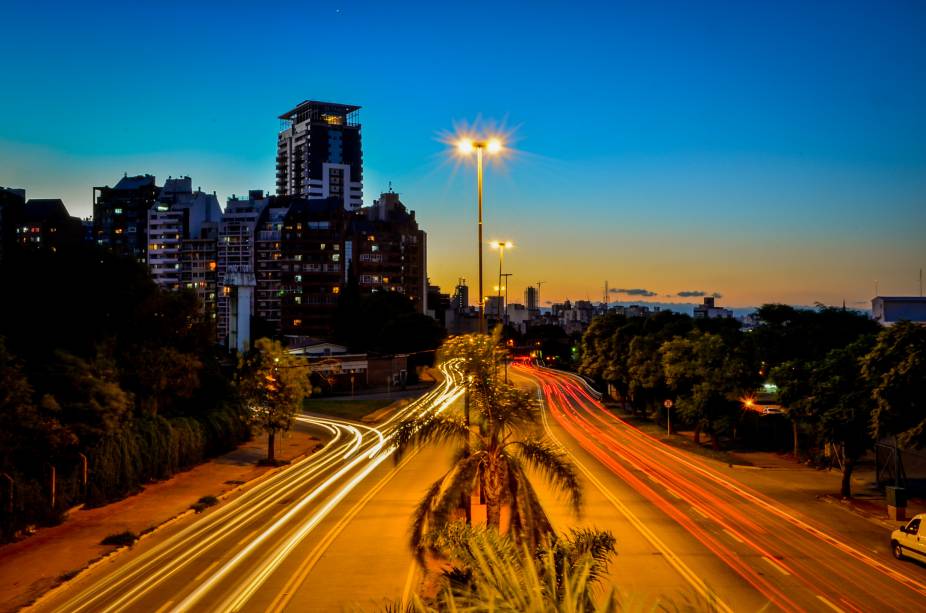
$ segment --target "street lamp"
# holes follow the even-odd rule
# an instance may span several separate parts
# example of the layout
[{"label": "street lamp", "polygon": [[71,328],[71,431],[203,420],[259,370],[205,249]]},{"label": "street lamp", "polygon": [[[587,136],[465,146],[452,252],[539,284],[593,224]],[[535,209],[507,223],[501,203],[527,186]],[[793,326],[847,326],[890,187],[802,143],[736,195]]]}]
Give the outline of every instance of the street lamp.
[{"label": "street lamp", "polygon": [[510,248],[514,245],[509,241],[492,241],[491,248],[499,250],[499,270],[497,292],[498,296],[499,314],[498,312],[499,319],[503,321],[501,308],[502,302],[502,295],[503,285],[502,281],[503,275],[503,267],[504,253],[506,248]]},{"label": "street lamp", "polygon": [[484,152],[488,152],[491,156],[500,154],[503,148],[503,144],[499,138],[491,138],[479,140],[464,137],[458,140],[457,149],[460,154],[467,156],[476,152],[477,173],[478,232],[477,240],[478,256],[478,273],[479,293],[480,331],[485,334],[485,300],[483,292],[483,167]]}]

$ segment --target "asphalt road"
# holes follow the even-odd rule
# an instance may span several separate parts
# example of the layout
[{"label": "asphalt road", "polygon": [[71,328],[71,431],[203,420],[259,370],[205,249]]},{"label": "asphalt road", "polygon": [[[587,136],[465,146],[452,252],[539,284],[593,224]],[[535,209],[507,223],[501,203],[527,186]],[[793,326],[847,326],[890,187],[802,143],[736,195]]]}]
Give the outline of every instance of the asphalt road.
[{"label": "asphalt road", "polygon": [[[535,382],[544,401],[546,434],[564,446],[576,462],[585,480],[586,512],[579,523],[613,531],[618,540],[619,554],[607,580],[622,592],[630,605],[644,605],[663,595],[678,605],[692,604],[699,610],[711,602],[721,611],[785,610],[790,611],[926,611],[926,574],[921,566],[893,560],[884,551],[875,551],[853,536],[854,528],[871,530],[864,520],[844,514],[829,522],[831,515],[814,516],[779,501],[737,479],[717,463],[664,444],[615,417],[593,397],[581,379],[554,371],[520,367],[513,369],[515,378]],[[555,504],[552,493],[546,492],[557,526],[576,524],[562,505]]]},{"label": "asphalt road", "polygon": [[[397,467],[392,464],[389,432],[399,420],[450,407],[463,393],[455,382],[459,377],[452,365],[443,367],[446,381],[377,427],[316,416],[299,417],[308,426],[327,430],[331,439],[321,451],[265,479],[236,497],[202,514],[174,524],[137,543],[131,550],[97,565],[40,600],[35,610],[104,613],[116,611],[228,611],[305,610],[340,610],[345,602],[371,603],[375,596],[400,599],[414,577],[404,536],[410,511],[428,480],[415,489],[421,474],[447,466],[445,460],[424,454],[410,455]],[[349,540],[339,539],[345,520],[377,495],[403,491],[386,523],[353,524]],[[388,547],[392,554],[390,568],[380,568],[386,582],[368,584],[366,593],[356,588],[363,562],[370,578],[378,577],[376,551]],[[400,474],[402,488],[386,488]],[[389,591],[389,577],[403,589]],[[394,529],[383,535],[383,525]]]}]

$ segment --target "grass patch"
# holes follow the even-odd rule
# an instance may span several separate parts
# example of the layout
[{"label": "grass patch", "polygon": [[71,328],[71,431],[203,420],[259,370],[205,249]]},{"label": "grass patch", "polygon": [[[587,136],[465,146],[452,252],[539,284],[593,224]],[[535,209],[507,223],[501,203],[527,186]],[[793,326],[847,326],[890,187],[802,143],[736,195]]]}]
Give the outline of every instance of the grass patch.
[{"label": "grass patch", "polygon": [[616,406],[608,404],[607,407],[613,414],[642,431],[653,436],[664,443],[677,448],[730,465],[753,466],[751,462],[735,455],[735,453],[724,449],[716,450],[710,447],[710,437],[707,433],[702,434],[702,445],[695,445],[690,431],[683,434],[677,432],[670,436],[666,432],[665,427],[645,417],[635,415]]},{"label": "grass patch", "polygon": [[101,545],[130,546],[138,539],[138,535],[130,531],[126,531],[118,533],[110,534],[101,541]]},{"label": "grass patch", "polygon": [[80,570],[73,570],[63,573],[57,577],[57,582],[63,582],[68,581],[73,578],[79,574]]},{"label": "grass patch", "polygon": [[386,399],[349,399],[309,398],[303,401],[304,411],[342,418],[358,420],[365,416],[391,404],[394,400]]},{"label": "grass patch", "polygon": [[215,505],[219,502],[216,497],[211,495],[207,495],[202,497],[194,504],[190,508],[194,510],[197,514],[203,512],[207,508]]}]

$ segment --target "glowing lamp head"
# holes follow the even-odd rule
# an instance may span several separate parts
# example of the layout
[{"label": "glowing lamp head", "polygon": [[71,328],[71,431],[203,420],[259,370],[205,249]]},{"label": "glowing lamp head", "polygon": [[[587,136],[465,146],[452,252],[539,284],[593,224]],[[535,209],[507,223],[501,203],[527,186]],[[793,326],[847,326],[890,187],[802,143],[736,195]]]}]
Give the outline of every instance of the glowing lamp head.
[{"label": "glowing lamp head", "polygon": [[467,138],[464,138],[458,141],[457,146],[458,152],[465,154],[471,154],[474,150],[475,146],[472,140]]},{"label": "glowing lamp head", "polygon": [[492,138],[487,142],[486,147],[487,151],[491,154],[496,154],[501,151],[503,146],[501,142],[498,138]]}]

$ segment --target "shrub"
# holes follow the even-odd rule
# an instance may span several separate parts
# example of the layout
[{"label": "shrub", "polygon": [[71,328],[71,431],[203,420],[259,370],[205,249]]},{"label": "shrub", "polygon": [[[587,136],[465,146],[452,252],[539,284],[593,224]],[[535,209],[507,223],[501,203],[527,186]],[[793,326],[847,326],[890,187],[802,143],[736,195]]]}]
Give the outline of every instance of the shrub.
[{"label": "shrub", "polygon": [[134,532],[128,531],[118,533],[110,534],[101,541],[101,545],[131,546],[139,538]]}]

